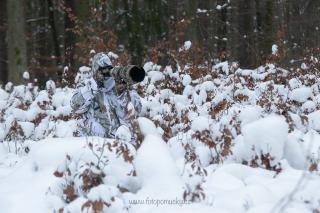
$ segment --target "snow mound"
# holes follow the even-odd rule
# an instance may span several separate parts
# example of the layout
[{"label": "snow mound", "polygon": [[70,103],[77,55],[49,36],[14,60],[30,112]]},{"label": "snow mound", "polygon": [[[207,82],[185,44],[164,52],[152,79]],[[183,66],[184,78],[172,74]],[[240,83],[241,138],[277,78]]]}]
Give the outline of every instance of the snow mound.
[{"label": "snow mound", "polygon": [[184,86],[186,86],[190,84],[192,80],[190,76],[191,75],[184,75],[183,80],[182,82]]},{"label": "snow mound", "polygon": [[147,118],[143,117],[139,117],[138,120],[138,124],[139,122],[140,129],[143,135],[158,135],[159,133],[155,125],[152,121]]},{"label": "snow mound", "polygon": [[167,144],[160,138],[156,136],[152,135],[148,135],[143,142],[137,153],[136,160],[135,158],[134,165],[135,165],[138,178],[142,180],[142,189],[138,192],[138,196],[142,199],[146,199],[147,197],[161,199],[171,199],[178,198],[182,199],[183,189],[184,184],[180,178],[178,170],[168,148]]},{"label": "snow mound", "polygon": [[243,127],[243,131],[244,141],[247,152],[246,160],[252,159],[256,156],[260,156],[262,154],[270,154],[274,158],[271,162],[276,163],[282,159],[284,150],[284,145],[288,135],[288,125],[285,120],[285,118],[280,116],[275,115],[271,115],[267,117],[260,119],[254,122],[248,124]]},{"label": "snow mound", "polygon": [[309,87],[302,87],[295,89],[290,92],[289,94],[289,98],[292,100],[302,103],[306,102],[310,97],[312,97],[313,93],[312,95],[312,89]]},{"label": "snow mound", "polygon": [[196,117],[192,122],[191,129],[194,131],[201,131],[199,132],[206,130],[210,129],[209,128],[209,124],[210,124],[209,118],[202,116],[198,116],[200,117]]},{"label": "snow mound", "polygon": [[244,125],[248,124],[249,123],[253,122],[257,120],[261,117],[262,113],[262,108],[257,106],[248,106],[241,110],[241,112],[239,116],[241,121],[241,124]]},{"label": "snow mound", "polygon": [[320,131],[320,110],[316,111],[312,113],[309,114],[308,117],[311,128],[312,128],[317,131]]}]

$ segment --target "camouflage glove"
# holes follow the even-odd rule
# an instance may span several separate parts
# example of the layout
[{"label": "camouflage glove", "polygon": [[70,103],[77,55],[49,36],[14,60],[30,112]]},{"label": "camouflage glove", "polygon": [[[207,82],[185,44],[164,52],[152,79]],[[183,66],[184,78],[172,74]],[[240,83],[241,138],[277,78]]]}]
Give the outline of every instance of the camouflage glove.
[{"label": "camouflage glove", "polygon": [[89,78],[84,81],[84,86],[80,87],[79,90],[82,95],[86,100],[91,99],[95,96],[98,91],[98,87],[96,82],[93,78]]}]

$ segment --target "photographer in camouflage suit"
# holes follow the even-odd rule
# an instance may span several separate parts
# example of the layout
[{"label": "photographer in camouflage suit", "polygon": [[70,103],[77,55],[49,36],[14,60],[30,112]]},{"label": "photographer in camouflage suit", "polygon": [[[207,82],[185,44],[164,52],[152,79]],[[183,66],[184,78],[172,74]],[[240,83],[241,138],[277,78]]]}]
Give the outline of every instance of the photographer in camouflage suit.
[{"label": "photographer in camouflage suit", "polygon": [[[134,67],[138,70],[132,71],[133,66],[113,68],[111,61],[107,55],[103,53],[97,53],[92,60],[92,66],[91,70],[82,70],[81,76],[74,94],[71,100],[71,106],[74,112],[81,115],[81,119],[79,123],[80,131],[80,135],[91,136],[96,136],[121,139],[129,141],[133,139],[131,120],[141,112],[141,104],[139,95],[132,89],[132,85],[137,82],[142,81],[145,75],[143,68]],[[131,76],[133,74],[140,74],[138,81],[135,82]],[[130,71],[130,75],[125,75],[126,72],[118,72],[120,71]]]}]

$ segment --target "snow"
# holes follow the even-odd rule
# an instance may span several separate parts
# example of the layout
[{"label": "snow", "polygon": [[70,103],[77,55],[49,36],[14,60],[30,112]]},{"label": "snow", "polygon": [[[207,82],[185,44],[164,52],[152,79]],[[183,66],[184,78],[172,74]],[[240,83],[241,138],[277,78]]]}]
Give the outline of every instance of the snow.
[{"label": "snow", "polygon": [[152,70],[153,68],[154,63],[152,62],[148,62],[146,63],[145,63],[143,67],[146,72],[148,72]]},{"label": "snow", "polygon": [[55,85],[54,81],[50,80],[46,82],[46,89],[49,90],[50,90],[50,89],[54,91],[56,89],[56,85]]},{"label": "snow", "polygon": [[306,156],[303,150],[302,151],[303,145],[303,143],[301,139],[303,137],[303,133],[299,131],[296,130],[288,135],[288,138],[285,145],[284,154],[285,159],[287,159],[289,164],[294,168],[299,169],[304,169],[306,166],[307,165]]},{"label": "snow", "polygon": [[186,51],[190,49],[192,45],[192,42],[190,41],[185,41],[183,47],[182,47],[179,49],[180,53],[182,51]]},{"label": "snow", "polygon": [[9,95],[6,91],[0,88],[0,100],[4,100],[8,99]]},{"label": "snow", "polygon": [[312,128],[317,131],[320,131],[320,110],[318,110],[314,112],[309,114],[308,117],[311,128]]},{"label": "snow", "polygon": [[297,79],[295,78],[293,78],[289,80],[289,86],[293,89],[299,88],[301,86],[301,82]]},{"label": "snow", "polygon": [[[48,139],[34,144],[30,147],[31,151],[28,156],[20,159],[12,166],[8,166],[8,167],[1,165],[1,170],[7,171],[7,175],[1,176],[2,180],[0,183],[0,204],[3,212],[11,213],[28,212],[40,213],[51,212],[47,207],[46,194],[49,185],[55,181],[56,177],[52,175],[57,165],[63,162],[66,153],[75,153],[79,151],[84,141],[80,139],[64,139]],[[14,163],[14,157],[11,162]],[[21,203],[23,200],[23,206]]]},{"label": "snow", "polygon": [[272,46],[272,53],[273,55],[277,55],[278,51],[278,46],[274,44]]},{"label": "snow", "polygon": [[312,101],[307,101],[302,105],[301,109],[306,112],[313,112],[316,108],[316,104]]},{"label": "snow", "polygon": [[215,172],[210,175],[205,185],[206,189],[207,190],[212,192],[219,191],[230,191],[235,190],[240,188],[244,188],[245,186],[243,182],[237,178],[227,173],[220,171],[222,172]]},{"label": "snow", "polygon": [[239,117],[242,125],[245,125],[249,123],[253,122],[257,120],[261,117],[262,113],[262,108],[257,106],[248,106],[241,110]]},{"label": "snow", "polygon": [[[187,212],[252,213],[269,212],[281,208],[290,197],[290,202],[283,212],[310,212],[319,208],[320,192],[319,170],[309,166],[314,162],[319,163],[320,153],[320,139],[319,82],[311,83],[307,79],[316,79],[314,75],[299,76],[289,79],[288,72],[271,64],[252,70],[239,68],[234,74],[229,62],[221,62],[212,67],[212,73],[197,79],[191,79],[188,64],[183,68],[178,64],[176,69],[169,66],[162,67],[152,62],[147,62],[143,67],[149,75],[142,84],[142,116],[137,118],[143,140],[137,150],[131,143],[131,131],[124,127],[119,128],[116,134],[116,140],[96,137],[74,137],[76,125],[70,106],[70,99],[73,92],[72,88],[58,88],[52,80],[47,82],[46,90],[41,90],[31,84],[16,86],[7,84],[5,89],[0,89],[0,200],[1,212],[9,213],[22,212],[58,212],[58,208],[64,208],[64,212],[78,213],[86,202],[104,200],[112,205],[104,208],[103,212]],[[86,193],[83,188],[84,182],[84,173],[88,169],[96,174],[103,174],[100,185],[92,186]],[[78,197],[70,202],[66,202],[66,196],[63,191],[68,183],[73,183]],[[261,154],[272,156],[271,165],[281,169],[276,172],[266,168],[261,159]],[[286,77],[286,82],[277,85],[272,77],[278,73]],[[155,200],[155,204],[132,204],[133,200]],[[90,68],[82,66],[78,72],[90,76]],[[240,94],[248,96],[248,100],[235,100],[234,96]],[[20,126],[23,134],[14,131],[13,124]],[[168,200],[177,202],[175,204],[159,203]],[[54,171],[61,173],[62,177],[53,176]],[[91,206],[82,212],[94,212]],[[163,81],[169,76],[174,82]],[[248,166],[256,160],[255,168]],[[234,85],[234,78],[238,80]]]},{"label": "snow", "polygon": [[158,131],[156,127],[152,121],[147,118],[141,117],[137,119],[139,120],[138,121],[142,134],[147,135],[158,135]]},{"label": "snow", "polygon": [[155,83],[156,82],[164,79],[164,76],[161,72],[157,71],[150,71],[147,73],[151,80],[151,83]]},{"label": "snow", "polygon": [[137,176],[141,179],[143,187],[138,191],[138,196],[142,198],[150,197],[154,198],[163,199],[173,199],[182,196],[183,190],[183,184],[176,167],[174,161],[166,144],[161,138],[152,135],[148,135],[145,139],[142,145],[138,151],[136,159],[134,164],[137,172]]},{"label": "snow", "polygon": [[205,13],[209,11],[205,9],[203,9],[197,8],[197,13]]},{"label": "snow", "polygon": [[[205,203],[177,205],[132,205],[131,212],[192,212],[196,211],[207,212],[217,211],[222,212],[258,212],[263,208],[273,209],[281,199],[293,190],[302,173],[287,166],[285,168],[282,175],[274,177],[274,173],[258,168],[253,168],[239,164],[226,164],[209,174],[203,187],[207,195],[207,202],[212,202],[213,205],[206,205]],[[51,174],[56,170],[57,166],[63,164],[66,154],[70,156],[76,156],[80,159],[86,159],[84,154],[87,139],[83,138],[64,138],[62,139],[48,139],[30,144],[30,153],[20,159],[11,155],[5,155],[8,163],[0,165],[1,178],[0,187],[0,202],[3,212],[13,213],[17,212],[52,212],[52,208],[62,205],[61,201],[48,193],[48,186],[54,185],[58,179]],[[140,187],[135,194],[130,194],[122,200],[116,197],[117,203],[112,207],[119,211],[118,207],[123,205],[129,199],[167,199],[182,199],[184,184],[179,175],[179,171],[166,143],[160,137],[148,134],[138,152],[134,162]],[[320,184],[317,178],[312,176],[306,188],[301,190],[286,212],[292,209],[299,212],[302,208],[307,212],[306,207],[299,204],[299,200],[309,198],[310,192]],[[115,187],[105,185],[101,185],[89,191],[88,198],[94,200],[101,198],[108,200],[119,195]],[[85,200],[84,198],[79,198],[65,208],[71,212],[78,212]],[[90,142],[99,138],[88,138]],[[8,161],[12,162],[10,167]]]},{"label": "snow", "polygon": [[74,121],[58,121],[56,125],[56,129],[55,136],[62,138],[67,137],[72,137],[73,135],[74,130],[76,127],[76,122]]},{"label": "snow", "polygon": [[115,134],[115,138],[119,139],[120,141],[124,141],[129,142],[131,139],[131,133],[127,126],[121,125],[123,126],[120,126],[117,130]]},{"label": "snow", "polygon": [[26,71],[23,73],[23,77],[25,80],[29,80],[30,79],[30,75],[28,71]]},{"label": "snow", "polygon": [[308,66],[304,63],[301,64],[301,69],[306,70],[308,69]]},{"label": "snow", "polygon": [[228,61],[224,61],[226,62],[222,62],[215,65],[214,66],[213,68],[215,69],[219,69],[217,70],[221,69],[226,75],[229,75],[229,70]]},{"label": "snow", "polygon": [[192,80],[190,76],[191,75],[184,75],[183,80],[183,82],[182,82],[184,86],[186,86],[190,84]]},{"label": "snow", "polygon": [[203,116],[200,116],[198,117],[194,119],[193,119],[192,123],[191,128],[193,131],[201,131],[199,132],[206,130],[210,129],[209,128],[209,123],[210,125],[209,121],[210,122],[208,118]]},{"label": "snow", "polygon": [[186,50],[190,49],[192,44],[191,41],[186,41],[184,44],[184,49]]},{"label": "snow", "polygon": [[244,144],[247,151],[245,158],[248,160],[253,159],[255,155],[260,156],[261,152],[263,154],[271,153],[269,154],[274,158],[272,162],[274,165],[282,159],[284,150],[284,146],[286,139],[288,135],[288,125],[285,120],[285,118],[280,116],[274,115],[269,116],[258,120],[248,124],[243,127]]},{"label": "snow", "polygon": [[5,91],[7,92],[11,91],[13,87],[13,83],[12,82],[8,82],[5,86]]},{"label": "snow", "polygon": [[18,122],[18,123],[21,127],[24,133],[24,135],[27,139],[28,138],[33,134],[34,128],[34,124],[30,122]]},{"label": "snow", "polygon": [[290,99],[298,102],[303,103],[307,101],[312,95],[312,89],[309,87],[301,87],[296,89],[295,89],[291,91],[289,95]]},{"label": "snow", "polygon": [[320,134],[314,131],[309,131],[303,136],[302,140],[304,141],[303,144],[303,150],[306,157],[307,155],[309,159],[310,158],[314,160],[320,159]]}]

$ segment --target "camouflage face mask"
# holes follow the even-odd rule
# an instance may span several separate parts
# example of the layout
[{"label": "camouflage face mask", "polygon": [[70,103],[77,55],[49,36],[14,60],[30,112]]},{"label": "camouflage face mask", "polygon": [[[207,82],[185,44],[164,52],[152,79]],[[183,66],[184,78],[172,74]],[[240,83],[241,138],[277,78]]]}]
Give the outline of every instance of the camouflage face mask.
[{"label": "camouflage face mask", "polygon": [[96,81],[99,87],[103,87],[104,84],[103,83],[107,78],[111,77],[110,70],[114,67],[110,66],[106,66],[108,67],[99,68],[96,73],[95,78]]}]

